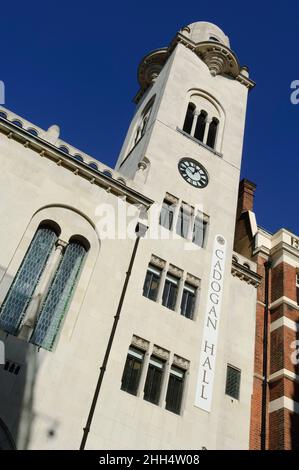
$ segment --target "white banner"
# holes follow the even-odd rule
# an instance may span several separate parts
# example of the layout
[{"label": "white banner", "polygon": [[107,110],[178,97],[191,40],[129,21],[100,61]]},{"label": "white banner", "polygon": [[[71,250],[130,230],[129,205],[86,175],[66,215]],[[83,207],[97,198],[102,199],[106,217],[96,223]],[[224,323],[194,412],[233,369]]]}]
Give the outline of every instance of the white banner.
[{"label": "white banner", "polygon": [[221,307],[225,261],[226,247],[226,241],[222,235],[216,235],[214,243],[211,268],[209,280],[207,306],[205,316],[202,343],[200,353],[200,357],[199,368],[196,391],[195,406],[209,412],[211,411],[211,407],[213,391],[213,384],[215,372],[217,345]]}]

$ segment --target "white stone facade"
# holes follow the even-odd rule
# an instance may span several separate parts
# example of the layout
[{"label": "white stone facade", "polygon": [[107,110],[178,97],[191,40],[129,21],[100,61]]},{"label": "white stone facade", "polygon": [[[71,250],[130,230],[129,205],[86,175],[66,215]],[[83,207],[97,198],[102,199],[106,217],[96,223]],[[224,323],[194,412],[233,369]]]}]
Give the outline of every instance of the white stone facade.
[{"label": "white stone facade", "polygon": [[[254,352],[256,288],[258,281],[255,264],[239,256],[232,264],[235,221],[248,90],[253,84],[229,48],[229,40],[219,28],[208,23],[196,23],[182,29],[168,49],[152,57],[152,71],[140,65],[141,89],[137,97],[138,107],[127,134],[115,170],[110,169],[59,139],[59,129],[53,126],[46,132],[3,108],[0,126],[1,197],[0,260],[0,303],[4,299],[40,222],[51,219],[61,227],[60,239],[66,242],[74,235],[83,236],[91,245],[53,351],[46,351],[4,332],[0,336],[6,347],[6,359],[22,366],[18,375],[0,369],[0,417],[7,427],[18,448],[39,449],[79,449],[81,439],[135,242],[134,238],[103,239],[98,226],[98,207],[104,204],[117,210],[120,203],[128,208],[134,225],[142,211],[143,222],[149,225],[149,233],[154,222],[150,215],[156,205],[160,206],[167,192],[176,200],[200,208],[209,220],[203,249],[189,249],[195,245],[179,236],[169,241],[167,229],[161,228],[164,239],[147,236],[140,241],[97,405],[86,444],[88,449],[248,449]],[[214,242],[218,234],[226,240],[226,256],[211,410],[207,412],[195,406],[199,364]],[[180,315],[179,299],[173,312],[161,304],[162,288],[155,303],[142,295],[147,268],[153,256],[160,261],[163,274],[173,271],[181,280],[194,279],[198,289],[194,319],[190,320]],[[219,121],[214,150],[182,132],[187,106],[192,99]],[[144,346],[145,358],[137,396],[121,391],[121,380],[129,346],[137,339]],[[163,356],[166,362],[159,404],[155,405],[142,399],[148,359],[153,351]],[[178,415],[164,409],[170,364],[180,364],[186,371],[181,411]],[[178,172],[179,160],[184,157],[195,159],[206,169],[210,181],[204,189],[196,188],[187,183]],[[240,399],[233,399],[225,393],[227,363],[241,370]],[[141,127],[149,102],[151,106],[143,136]],[[33,127],[38,135],[27,133]],[[77,154],[84,162],[72,157]],[[137,130],[141,134],[135,143]],[[12,122],[18,119],[22,126]]]}]

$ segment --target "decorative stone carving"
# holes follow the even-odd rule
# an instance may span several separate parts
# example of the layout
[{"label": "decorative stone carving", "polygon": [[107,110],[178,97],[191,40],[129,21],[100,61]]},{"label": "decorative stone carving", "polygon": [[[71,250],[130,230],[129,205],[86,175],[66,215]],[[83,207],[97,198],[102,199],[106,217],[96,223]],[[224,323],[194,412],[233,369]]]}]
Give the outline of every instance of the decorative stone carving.
[{"label": "decorative stone carving", "polygon": [[156,79],[161,71],[166,61],[167,57],[167,48],[163,48],[154,51],[147,55],[141,62],[138,68],[138,80],[140,85],[142,89],[144,89],[151,85]]},{"label": "decorative stone carving", "polygon": [[196,45],[194,52],[205,62],[213,76],[221,74],[226,74],[231,76],[235,78],[239,75],[240,71],[240,66],[237,58],[233,52],[227,47],[221,44],[216,44],[210,41],[208,41]]},{"label": "decorative stone carving", "polygon": [[173,360],[173,364],[176,366],[185,370],[188,370],[189,368],[189,361],[175,354],[174,355]]},{"label": "decorative stone carving", "polygon": [[179,200],[178,198],[169,193],[166,193],[165,198],[166,200],[172,204],[177,204]]},{"label": "decorative stone carving", "polygon": [[196,287],[199,287],[200,285],[200,280],[196,277],[189,273],[187,273],[186,280],[189,283]]},{"label": "decorative stone carving", "polygon": [[149,346],[149,342],[148,341],[141,338],[135,335],[133,335],[131,343],[131,345],[136,346],[136,347],[145,351],[147,351]]},{"label": "decorative stone carving", "polygon": [[260,284],[261,280],[261,276],[242,265],[237,262],[233,259],[231,272],[234,277],[238,277],[241,281],[245,281],[247,284],[252,285],[257,288]]},{"label": "decorative stone carving", "polygon": [[180,277],[179,278],[183,277],[183,270],[182,270],[171,264],[170,263],[168,271],[173,275],[176,277]]},{"label": "decorative stone carving", "polygon": [[154,345],[153,348],[153,354],[158,357],[165,361],[167,361],[169,358],[169,351],[166,350],[156,345]]},{"label": "decorative stone carving", "polygon": [[150,260],[151,264],[152,264],[162,269],[164,269],[166,265],[166,262],[160,258],[154,255],[151,256],[151,262]]}]

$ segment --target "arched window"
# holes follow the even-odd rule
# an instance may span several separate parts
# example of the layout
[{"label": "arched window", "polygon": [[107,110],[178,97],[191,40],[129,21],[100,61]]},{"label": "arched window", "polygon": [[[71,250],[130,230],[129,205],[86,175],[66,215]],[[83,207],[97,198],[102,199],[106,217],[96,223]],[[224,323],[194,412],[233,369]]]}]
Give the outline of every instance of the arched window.
[{"label": "arched window", "polygon": [[69,150],[65,145],[64,147],[63,145],[58,148],[65,153],[69,154]]},{"label": "arched window", "polygon": [[203,142],[205,133],[206,123],[207,118],[207,114],[206,112],[202,110],[198,116],[195,129],[194,136],[194,137],[202,142]]},{"label": "arched window", "polygon": [[31,342],[36,345],[44,348],[52,351],[58,331],[66,312],[80,272],[81,267],[87,251],[86,247],[79,241],[75,240],[71,240],[67,246],[63,256],[55,274],[41,309],[35,329],[31,338]]},{"label": "arched window", "polygon": [[60,228],[49,221],[41,224],[36,232],[0,309],[0,328],[4,331],[48,350],[52,350],[60,327],[67,310],[78,279],[85,256],[90,247],[85,238],[73,237],[67,243],[59,240]]},{"label": "arched window", "polygon": [[21,122],[22,121],[17,120],[13,120],[12,123],[17,126],[22,128],[23,126]]},{"label": "arched window", "polygon": [[143,136],[145,134],[150,116],[153,106],[153,104],[155,100],[155,96],[153,96],[145,106],[139,118],[136,128],[135,135],[133,141],[133,145],[135,146]]},{"label": "arched window", "polygon": [[220,40],[214,36],[210,36],[209,40],[211,41],[220,42]]},{"label": "arched window", "polygon": [[51,252],[58,237],[57,233],[53,228],[45,226],[40,226],[35,234],[31,243],[26,253],[22,263],[13,281],[0,310],[0,328],[13,335],[17,334],[21,322],[24,316],[38,282],[45,268],[47,260]]},{"label": "arched window", "polygon": [[112,173],[108,170],[104,170],[103,173],[104,175],[109,177],[112,178]]},{"label": "arched window", "polygon": [[216,153],[221,153],[222,139],[225,122],[225,113],[220,103],[209,94],[201,90],[194,89],[190,91],[187,110],[181,128],[184,133],[189,135]]},{"label": "arched window", "polygon": [[217,118],[213,118],[211,122],[210,122],[208,134],[207,139],[207,145],[212,148],[214,149],[216,140],[217,132],[217,130],[219,122]]},{"label": "arched window", "polygon": [[7,114],[5,112],[1,111],[0,112],[0,117],[5,118],[3,119],[7,119]]},{"label": "arched window", "polygon": [[96,163],[92,162],[91,161],[88,165],[89,167],[93,169],[98,170],[98,167]]},{"label": "arched window", "polygon": [[33,135],[36,136],[38,136],[38,134],[37,130],[33,129],[34,128],[30,128],[26,130],[28,131],[26,132],[28,132]]},{"label": "arched window", "polygon": [[84,160],[82,156],[78,154],[75,154],[73,157],[77,160],[81,162],[84,162]]},{"label": "arched window", "polygon": [[194,118],[195,105],[194,104],[190,102],[188,105],[188,106],[187,110],[183,127],[183,131],[189,134],[191,134],[192,127]]}]

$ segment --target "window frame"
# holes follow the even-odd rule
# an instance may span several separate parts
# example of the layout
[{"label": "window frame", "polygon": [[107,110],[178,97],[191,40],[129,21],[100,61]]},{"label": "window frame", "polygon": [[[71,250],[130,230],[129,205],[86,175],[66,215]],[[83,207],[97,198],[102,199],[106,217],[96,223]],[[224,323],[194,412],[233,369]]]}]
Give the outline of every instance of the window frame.
[{"label": "window frame", "polygon": [[[178,415],[181,415],[182,411],[182,405],[185,386],[186,374],[186,370],[180,368],[173,364],[172,363],[169,373],[165,403],[165,408],[166,410]],[[172,390],[173,392],[174,386],[178,384],[176,383],[180,383],[180,388],[177,393],[179,397],[178,401],[178,397],[173,398],[169,401],[169,395]],[[172,406],[172,402],[177,401],[176,406]],[[182,380],[178,380],[179,377]]]},{"label": "window frame", "polygon": [[[131,345],[128,350],[121,380],[121,385],[120,389],[125,392],[131,394],[129,395],[137,396],[139,391],[140,385],[140,381],[144,365],[144,361],[145,353],[143,350],[139,349],[132,345]],[[128,382],[125,387],[123,384],[124,382],[125,374],[129,366],[129,360],[134,358],[133,366],[130,370],[130,376]],[[132,377],[132,370],[134,370],[135,363],[140,365],[136,376],[133,383],[133,388],[129,389],[130,382]]]},{"label": "window frame", "polygon": [[[225,394],[231,398],[232,399],[234,399],[238,401],[240,400],[241,380],[241,369],[237,368],[237,367],[230,364],[227,364],[226,376],[225,389]],[[235,379],[233,378],[230,379],[229,374],[231,370],[231,372],[235,372],[239,375],[236,375],[237,379],[237,386],[236,384],[237,389],[235,394],[231,394],[234,393],[229,390],[230,385],[231,386],[235,386],[235,384],[231,385],[232,384],[228,381]]]},{"label": "window frame", "polygon": [[[147,268],[147,269],[143,286],[143,296],[146,298],[155,302],[157,301],[160,286],[161,282],[162,273],[162,269],[158,267],[151,263],[150,262]],[[157,286],[155,290],[155,295],[153,298],[149,296],[150,292],[152,291],[152,287],[151,287],[154,282],[157,282]],[[151,276],[150,281],[150,283],[147,290],[147,296],[145,293],[146,285],[148,278],[148,276],[149,272]],[[156,276],[156,278],[153,277]]]},{"label": "window frame", "polygon": [[[177,277],[172,275],[171,273],[167,272],[165,279],[163,290],[162,299],[162,305],[167,308],[173,311],[175,311],[178,298],[178,297],[180,278]],[[173,290],[174,287],[174,292]]]},{"label": "window frame", "polygon": [[[194,321],[194,317],[196,304],[198,289],[197,287],[185,281],[183,288],[181,299],[180,311],[180,315],[181,315],[186,318]],[[186,300],[184,300],[184,293],[186,292],[190,293],[193,295],[192,300],[192,310],[190,314],[186,316],[186,308],[188,304],[188,294]],[[184,309],[183,306],[183,301],[184,303]]]},{"label": "window frame", "polygon": [[[144,400],[156,405],[159,405],[161,398],[161,394],[165,369],[165,361],[152,354],[149,360],[146,378],[144,386],[144,394],[143,398]],[[158,376],[158,383],[154,384],[156,383]],[[154,389],[154,393],[152,393]]]}]

